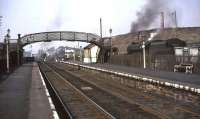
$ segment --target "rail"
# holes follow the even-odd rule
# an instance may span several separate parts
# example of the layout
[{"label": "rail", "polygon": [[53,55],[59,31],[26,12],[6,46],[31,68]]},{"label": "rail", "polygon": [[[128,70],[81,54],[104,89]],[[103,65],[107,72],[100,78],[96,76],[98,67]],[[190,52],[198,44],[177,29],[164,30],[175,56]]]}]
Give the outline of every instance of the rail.
[{"label": "rail", "polygon": [[[46,67],[58,77],[65,83],[65,87],[68,87],[69,86],[72,92],[77,95],[82,95],[77,97],[82,97],[81,101],[82,102],[83,102],[82,100],[86,100],[90,103],[86,103],[88,102],[84,101],[85,103],[86,104],[81,103],[78,105],[82,105],[91,106],[91,107],[93,106],[99,111],[93,111],[95,110],[93,107],[93,109],[90,113],[90,111],[84,111],[84,113],[85,113],[87,114],[82,114],[81,109],[76,109],[74,106],[74,109],[79,110],[76,113],[76,114],[69,110],[71,109],[66,105],[68,105],[66,100],[64,103],[62,100],[62,96],[61,98],[57,92],[57,94],[56,96],[59,97],[59,101],[63,103],[62,104],[65,110],[65,113],[66,111],[69,118],[70,116],[70,119],[82,117],[87,118],[93,118],[91,117],[84,117],[84,115],[91,115],[91,112],[94,114],[95,113],[97,114],[93,115],[93,116],[98,117],[100,115],[106,119],[107,118],[111,119],[115,119],[115,117],[113,116],[105,110],[91,99],[87,96],[81,91],[69,82],[61,75],[57,72],[55,68],[46,64],[45,65]],[[76,100],[75,104],[76,102],[77,104],[77,100],[80,100],[76,97],[71,100]],[[57,89],[53,88],[56,93],[57,91],[55,90]],[[53,86],[50,82],[51,86],[52,88]],[[45,77],[47,77],[46,75],[45,73]],[[80,107],[77,105],[76,103],[77,107]],[[86,109],[85,110],[88,108],[86,106]],[[64,114],[62,113],[61,113],[62,115]],[[62,95],[64,94],[59,94]],[[81,112],[78,112],[79,111]]]},{"label": "rail", "polygon": [[73,118],[72,114],[68,108],[68,107],[65,106],[64,102],[63,102],[55,88],[53,87],[52,83],[48,80],[47,76],[43,70],[41,68],[41,64],[39,64],[39,68],[46,84],[48,91],[49,89],[50,96],[51,96],[53,101],[55,104],[55,106],[60,118],[63,119],[74,119],[74,116]]}]

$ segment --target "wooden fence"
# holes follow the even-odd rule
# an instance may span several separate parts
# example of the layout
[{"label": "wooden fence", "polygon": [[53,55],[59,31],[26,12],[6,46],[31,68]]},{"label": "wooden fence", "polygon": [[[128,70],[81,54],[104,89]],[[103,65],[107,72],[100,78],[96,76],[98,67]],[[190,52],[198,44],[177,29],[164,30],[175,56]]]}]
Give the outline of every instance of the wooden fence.
[{"label": "wooden fence", "polygon": [[[148,69],[157,70],[169,71],[173,71],[174,67],[174,65],[182,63],[189,63],[194,65],[194,72],[196,73],[200,73],[200,57],[178,57],[174,55],[147,55],[146,58],[146,65]],[[121,55],[117,55],[111,56],[111,57],[108,62],[112,64],[120,65],[124,65],[126,66],[142,68],[143,66],[143,57],[142,53],[136,53],[133,55],[126,55],[128,54]]]}]

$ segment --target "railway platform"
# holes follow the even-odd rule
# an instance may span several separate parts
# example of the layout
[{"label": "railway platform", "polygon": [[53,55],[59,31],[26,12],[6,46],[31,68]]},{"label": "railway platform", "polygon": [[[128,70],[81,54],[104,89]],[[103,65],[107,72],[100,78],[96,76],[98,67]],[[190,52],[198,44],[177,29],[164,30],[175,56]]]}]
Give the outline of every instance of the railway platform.
[{"label": "railway platform", "polygon": [[35,63],[27,63],[29,64],[24,64],[20,67],[18,68],[12,73],[4,80],[0,82],[0,118],[3,119],[53,119],[54,115],[51,107],[49,102],[49,98],[45,91],[45,86],[44,86],[40,76],[39,69],[38,65]]},{"label": "railway platform", "polygon": [[147,69],[137,68],[124,66],[108,64],[90,64],[91,66],[98,67],[111,70],[115,70],[117,71],[130,73],[135,74],[145,75],[147,76],[159,78],[161,79],[165,79],[170,81],[179,82],[185,83],[193,85],[200,85],[200,75],[194,74],[187,74],[180,72],[175,72],[159,71],[155,71]]},{"label": "railway platform", "polygon": [[155,71],[147,69],[138,68],[123,66],[119,65],[107,64],[106,63],[102,64],[98,63],[90,64],[78,62],[73,62],[69,61],[71,62],[63,62],[66,63],[77,65],[91,69],[93,69],[105,72],[116,74],[127,77],[135,77],[140,79],[143,80],[155,83],[162,84],[167,85],[165,86],[170,86],[181,89],[190,90],[193,92],[195,92],[200,93],[200,75],[194,74],[188,74],[176,72],[159,71]]}]

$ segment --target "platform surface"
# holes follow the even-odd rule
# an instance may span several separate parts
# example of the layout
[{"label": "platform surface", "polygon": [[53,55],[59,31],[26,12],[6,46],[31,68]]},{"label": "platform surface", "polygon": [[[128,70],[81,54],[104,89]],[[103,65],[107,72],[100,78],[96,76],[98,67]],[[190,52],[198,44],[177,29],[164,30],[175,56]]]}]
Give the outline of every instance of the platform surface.
[{"label": "platform surface", "polygon": [[118,71],[130,73],[144,75],[154,77],[165,79],[173,81],[181,82],[186,83],[198,85],[200,85],[200,75],[194,74],[187,74],[180,72],[175,72],[161,71],[157,71],[146,69],[130,67],[118,65],[104,64],[90,64],[91,66],[104,68],[107,69]]},{"label": "platform surface", "polygon": [[51,119],[53,118],[51,108],[50,110],[50,105],[48,101],[48,98],[45,93],[44,87],[41,80],[39,73],[39,69],[36,63],[30,63],[28,64],[24,64],[13,72],[13,73],[8,76],[8,78],[0,83],[0,119]]},{"label": "platform surface", "polygon": [[78,64],[81,65],[85,65],[94,67],[103,69],[110,70],[116,72],[122,72],[137,75],[141,75],[145,77],[145,76],[155,78],[159,80],[160,79],[161,79],[167,82],[167,81],[189,86],[197,88],[200,88],[200,74],[187,74],[179,72],[160,71],[156,71],[148,69],[138,68],[134,67],[130,67],[121,65],[117,65],[105,63],[104,64],[96,63],[91,64],[78,62],[74,62],[70,61],[72,63]]}]

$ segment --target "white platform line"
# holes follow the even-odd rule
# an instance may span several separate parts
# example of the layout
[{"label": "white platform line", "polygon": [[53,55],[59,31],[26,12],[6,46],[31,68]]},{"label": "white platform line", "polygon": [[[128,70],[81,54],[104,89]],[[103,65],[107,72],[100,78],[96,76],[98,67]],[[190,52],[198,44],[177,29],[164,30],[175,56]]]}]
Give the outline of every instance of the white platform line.
[{"label": "white platform line", "polygon": [[58,113],[57,112],[55,108],[55,105],[54,105],[52,100],[49,94],[49,92],[44,81],[42,74],[41,73],[39,69],[40,78],[41,76],[42,83],[44,87],[46,95],[48,98],[48,102],[49,100],[50,107],[52,111],[54,119],[59,119]]}]

